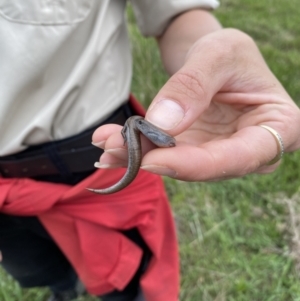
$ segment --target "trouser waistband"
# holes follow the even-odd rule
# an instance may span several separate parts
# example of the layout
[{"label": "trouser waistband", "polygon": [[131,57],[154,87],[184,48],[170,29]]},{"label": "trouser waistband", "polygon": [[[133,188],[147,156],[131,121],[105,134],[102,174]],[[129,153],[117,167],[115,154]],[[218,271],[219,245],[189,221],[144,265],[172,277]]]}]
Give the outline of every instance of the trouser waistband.
[{"label": "trouser waistband", "polygon": [[128,102],[116,110],[113,114],[100,124],[77,135],[64,139],[56,141],[44,143],[36,146],[32,146],[22,152],[12,155],[0,157],[0,173],[2,177],[11,178],[22,178],[26,177],[33,178],[43,176],[55,175],[60,174],[67,177],[70,174],[87,172],[95,170],[94,166],[94,162],[98,161],[103,151],[95,146],[91,145],[91,141],[92,135],[96,128],[104,124],[112,123],[122,125],[124,125],[126,119],[133,115],[133,112]]}]

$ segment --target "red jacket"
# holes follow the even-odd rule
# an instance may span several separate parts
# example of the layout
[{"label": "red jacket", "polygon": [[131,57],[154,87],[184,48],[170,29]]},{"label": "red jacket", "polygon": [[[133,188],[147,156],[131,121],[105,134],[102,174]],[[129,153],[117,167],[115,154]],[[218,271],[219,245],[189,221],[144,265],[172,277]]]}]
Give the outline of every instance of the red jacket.
[{"label": "red jacket", "polygon": [[28,179],[10,179],[0,178],[0,209],[3,213],[15,215],[38,216],[41,221],[72,264],[89,292],[93,294],[100,295],[116,288],[122,290],[130,280],[138,267],[141,256],[141,249],[116,230],[118,229],[129,229],[136,226],[153,254],[148,268],[142,279],[141,285],[147,301],[176,301],[178,294],[178,266],[177,245],[172,217],[161,179],[157,176],[141,171],[135,182],[122,191],[114,194],[103,196],[86,191],[85,187],[106,187],[116,182],[125,171],[119,170],[99,170],[92,175],[73,187],[67,185],[38,182]]}]

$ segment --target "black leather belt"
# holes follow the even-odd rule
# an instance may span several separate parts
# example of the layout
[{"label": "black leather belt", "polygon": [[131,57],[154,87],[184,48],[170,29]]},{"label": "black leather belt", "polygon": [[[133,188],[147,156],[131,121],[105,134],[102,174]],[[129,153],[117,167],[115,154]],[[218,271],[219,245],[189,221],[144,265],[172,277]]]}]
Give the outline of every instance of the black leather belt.
[{"label": "black leather belt", "polygon": [[129,104],[125,104],[117,110],[108,118],[100,124],[77,135],[64,139],[41,144],[37,146],[32,146],[25,150],[16,154],[3,157],[0,157],[0,173],[2,177],[12,178],[13,177],[19,178],[28,177],[34,178],[35,177],[47,175],[56,175],[60,174],[66,176],[76,173],[80,173],[94,170],[94,162],[98,161],[100,156],[103,152],[102,150],[92,145],[91,144],[92,135],[95,129],[101,125],[111,123],[123,125],[128,117],[129,117],[133,114]]}]

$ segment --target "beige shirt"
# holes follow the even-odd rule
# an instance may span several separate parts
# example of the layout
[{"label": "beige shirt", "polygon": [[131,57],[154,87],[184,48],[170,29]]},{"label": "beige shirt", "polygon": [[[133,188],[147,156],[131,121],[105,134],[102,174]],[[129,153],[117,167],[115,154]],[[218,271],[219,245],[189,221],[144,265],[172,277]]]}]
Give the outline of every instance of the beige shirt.
[{"label": "beige shirt", "polygon": [[[127,99],[130,91],[131,75],[131,61],[130,48],[124,15],[126,4],[126,0],[0,0],[0,156],[12,154],[25,149],[31,145],[64,138],[78,133],[102,121]],[[162,33],[171,18],[178,13],[194,8],[217,8],[218,0],[131,0],[141,32],[147,36],[156,36]]]}]

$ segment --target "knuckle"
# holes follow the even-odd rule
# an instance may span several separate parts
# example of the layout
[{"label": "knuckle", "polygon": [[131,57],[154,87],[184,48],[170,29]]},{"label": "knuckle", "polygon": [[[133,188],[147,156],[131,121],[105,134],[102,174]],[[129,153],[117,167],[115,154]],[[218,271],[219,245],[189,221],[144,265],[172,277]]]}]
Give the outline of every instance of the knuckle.
[{"label": "knuckle", "polygon": [[179,93],[184,95],[190,98],[191,99],[198,100],[202,99],[206,97],[206,95],[203,82],[204,82],[202,73],[198,70],[190,70],[186,72],[180,71],[178,72],[175,77],[171,78],[171,83],[173,80],[173,83],[176,89]]}]

